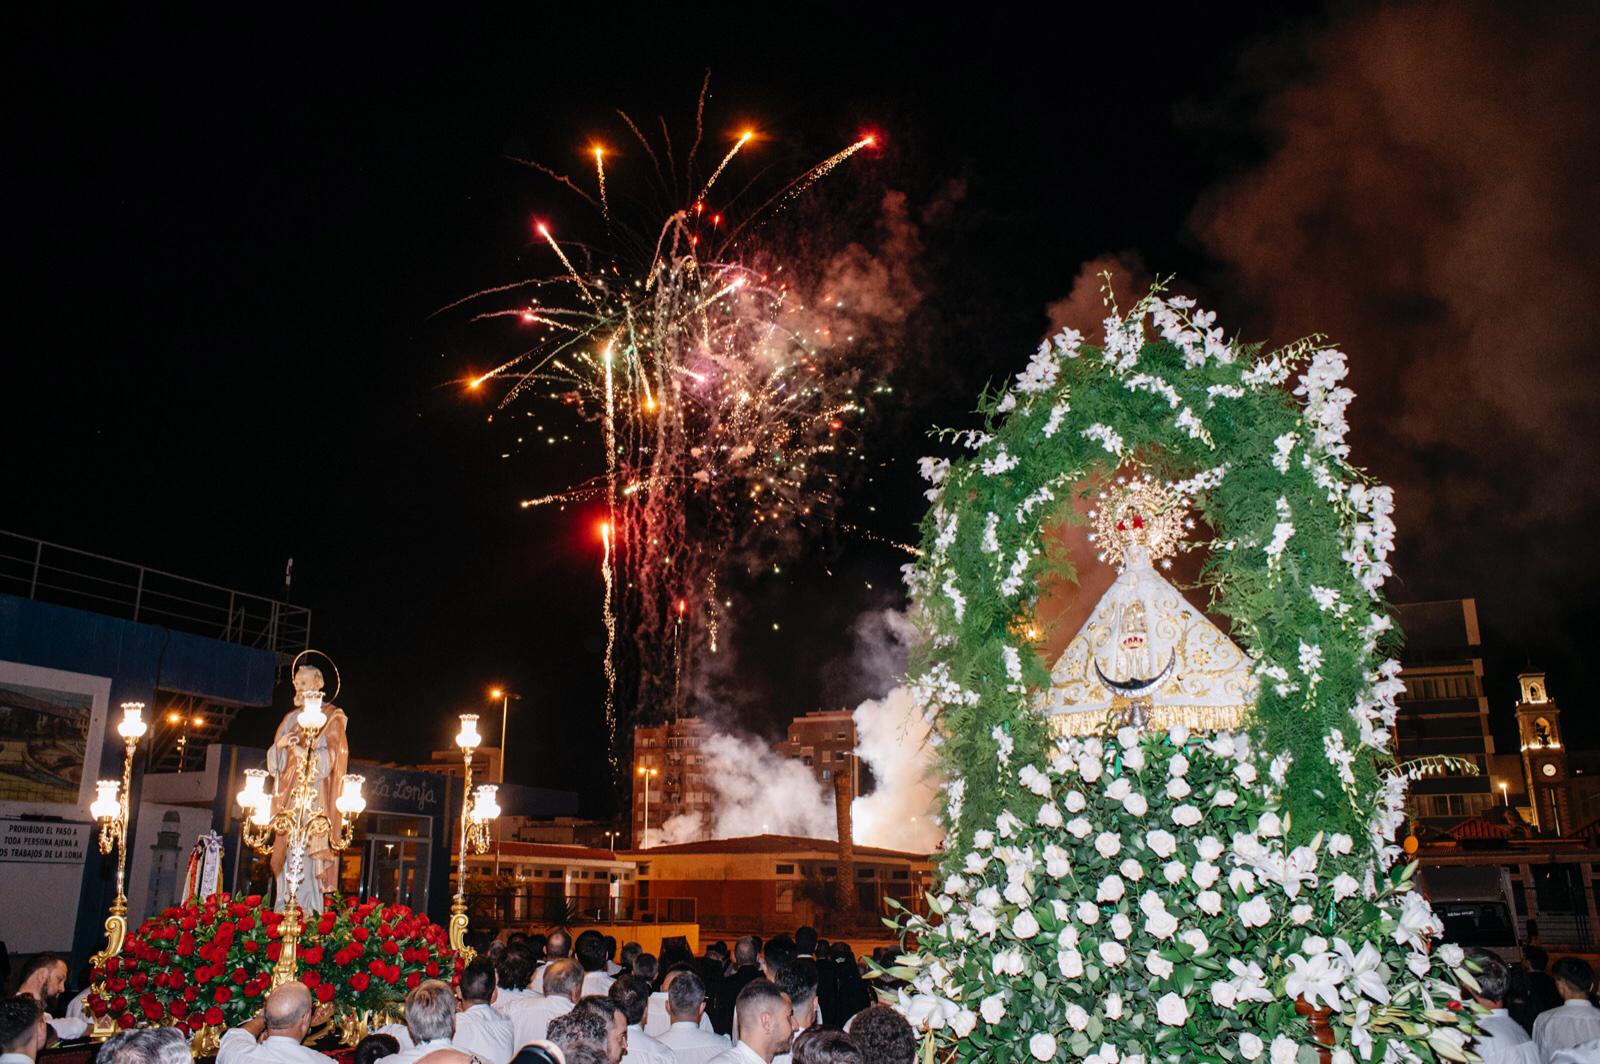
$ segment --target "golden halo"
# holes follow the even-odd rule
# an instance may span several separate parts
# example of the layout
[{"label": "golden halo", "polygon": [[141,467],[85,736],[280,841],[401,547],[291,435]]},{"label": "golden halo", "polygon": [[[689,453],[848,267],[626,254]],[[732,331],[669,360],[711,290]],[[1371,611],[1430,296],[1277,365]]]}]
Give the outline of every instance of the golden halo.
[{"label": "golden halo", "polygon": [[1097,559],[1121,569],[1129,547],[1137,542],[1143,544],[1152,562],[1175,555],[1192,522],[1187,519],[1186,500],[1181,498],[1168,486],[1147,477],[1118,477],[1115,487],[1099,493],[1097,505],[1087,513],[1094,525],[1088,539],[1097,548]]}]

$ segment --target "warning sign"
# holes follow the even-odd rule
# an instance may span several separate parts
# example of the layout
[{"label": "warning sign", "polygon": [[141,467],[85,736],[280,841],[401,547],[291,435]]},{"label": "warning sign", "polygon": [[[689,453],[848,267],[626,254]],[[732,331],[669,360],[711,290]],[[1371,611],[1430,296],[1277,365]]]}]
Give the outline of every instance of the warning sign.
[{"label": "warning sign", "polygon": [[84,862],[93,825],[85,823],[76,823],[7,819],[0,819],[0,862],[10,863],[59,864],[80,864]]}]

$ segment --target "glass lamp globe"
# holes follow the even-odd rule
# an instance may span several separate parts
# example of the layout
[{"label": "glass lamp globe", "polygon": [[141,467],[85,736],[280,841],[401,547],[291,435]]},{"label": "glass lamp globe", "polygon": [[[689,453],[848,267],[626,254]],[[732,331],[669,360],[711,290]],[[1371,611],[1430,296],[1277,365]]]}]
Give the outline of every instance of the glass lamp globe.
[{"label": "glass lamp globe", "polygon": [[469,751],[475,749],[481,744],[481,736],[479,735],[477,723],[479,718],[477,714],[460,714],[461,723],[460,730],[455,738],[456,743],[462,750]]},{"label": "glass lamp globe", "polygon": [[123,719],[118,725],[118,732],[126,740],[137,740],[147,732],[148,726],[142,716],[144,704],[136,702],[122,703]]},{"label": "glass lamp globe", "polygon": [[480,822],[494,819],[499,816],[501,811],[497,801],[497,785],[486,784],[476,787],[472,815],[473,819]]},{"label": "glass lamp globe", "polygon": [[120,782],[113,780],[102,780],[96,782],[97,796],[90,806],[91,815],[98,820],[111,820],[120,813],[120,802],[119,798]]},{"label": "glass lamp globe", "polygon": [[354,774],[346,774],[342,780],[341,792],[335,802],[336,807],[340,813],[348,817],[359,815],[364,810],[366,803],[362,791],[365,776]]},{"label": "glass lamp globe", "polygon": [[302,708],[296,720],[302,729],[308,730],[319,729],[327,723],[327,717],[323,710],[323,694],[320,690],[302,692]]}]

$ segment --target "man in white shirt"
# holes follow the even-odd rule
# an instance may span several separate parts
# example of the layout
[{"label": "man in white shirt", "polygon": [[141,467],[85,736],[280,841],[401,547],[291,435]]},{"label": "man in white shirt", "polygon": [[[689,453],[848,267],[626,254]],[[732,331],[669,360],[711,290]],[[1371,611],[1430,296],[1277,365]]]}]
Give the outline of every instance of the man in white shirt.
[{"label": "man in white shirt", "polygon": [[50,1002],[64,991],[68,971],[66,961],[54,953],[45,952],[36,955],[22,968],[17,992],[32,997],[45,1013],[45,1021],[58,1039],[67,1040],[82,1038],[87,1032],[89,1024],[84,1018],[52,1017],[49,1013]]},{"label": "man in white shirt", "polygon": [[572,946],[570,934],[566,930],[558,929],[551,932],[546,941],[544,960],[536,969],[530,981],[530,989],[542,993],[546,992],[544,978],[549,966],[558,960],[568,958]]},{"label": "man in white shirt", "polygon": [[789,1046],[793,1032],[793,1011],[789,999],[777,985],[765,979],[758,979],[748,984],[739,994],[735,1004],[735,1012],[738,1022],[739,1042],[712,1060],[711,1064],[771,1064],[774,1057]]},{"label": "man in white shirt", "polygon": [[515,1042],[513,1023],[492,1007],[497,994],[495,965],[485,958],[478,958],[466,967],[459,982],[460,1009],[455,1018],[455,1031],[451,1039],[452,1045],[459,1050],[476,1056],[486,1064],[509,1064],[519,1047]]},{"label": "man in white shirt", "polygon": [[1590,1003],[1587,996],[1594,980],[1593,969],[1578,957],[1563,957],[1552,966],[1551,973],[1564,1004],[1539,1014],[1534,1023],[1533,1040],[1537,1045],[1542,1060],[1550,1061],[1556,1053],[1600,1038],[1600,1011]]},{"label": "man in white shirt", "polygon": [[608,955],[604,937],[592,929],[581,933],[574,944],[574,953],[585,972],[582,996],[606,996],[614,980],[606,971]]},{"label": "man in white shirt", "polygon": [[453,1048],[453,1036],[455,1032],[456,1006],[455,995],[448,984],[440,980],[425,980],[407,994],[404,1005],[405,1026],[411,1045],[406,1047],[405,1040],[401,1040],[402,1048],[399,1053],[383,1059],[390,1064],[412,1064],[435,1050]]},{"label": "man in white shirt", "polygon": [[1478,950],[1470,956],[1475,969],[1480,992],[1472,995],[1478,1004],[1490,1010],[1488,1015],[1477,1018],[1479,1033],[1471,1047],[1487,1064],[1540,1064],[1537,1048],[1524,1030],[1505,1010],[1504,1002],[1509,982],[1509,972],[1503,962],[1492,954]]},{"label": "man in white shirt", "polygon": [[[673,982],[683,974],[692,973],[697,976],[697,984],[704,996],[704,982],[692,968],[684,966],[668,973],[662,984],[662,989],[652,994],[647,1010],[644,1031],[659,1040],[675,1021],[671,1020],[668,993]],[[642,954],[636,964],[646,970],[638,973],[648,981],[653,981],[657,965],[655,958],[649,954]],[[703,1008],[699,1014],[698,1027],[710,1035],[715,1032],[707,1009]],[[723,1049],[728,1047],[728,1039],[721,1038]]]},{"label": "man in white shirt", "polygon": [[626,1022],[627,1050],[623,1060],[624,1064],[677,1064],[675,1052],[644,1031],[643,1023],[652,992],[650,984],[644,979],[634,975],[622,975],[614,982],[609,993],[610,1000],[620,1009]]},{"label": "man in white shirt", "polygon": [[496,964],[497,992],[493,1007],[508,1019],[519,1001],[539,996],[537,991],[529,989],[530,980],[535,969],[532,953],[523,946],[511,946]]},{"label": "man in white shirt", "polygon": [[311,993],[305,984],[290,980],[268,993],[262,1012],[240,1026],[228,1030],[221,1038],[215,1064],[329,1064],[329,1058],[301,1044],[314,1025]]},{"label": "man in white shirt", "polygon": [[712,1031],[705,1016],[706,996],[704,984],[698,973],[691,971],[678,971],[669,974],[667,994],[667,1011],[671,1024],[658,1040],[676,1054],[678,1064],[706,1064],[731,1048],[728,1039]]},{"label": "man in white shirt", "polygon": [[1600,1038],[1578,1046],[1557,1052],[1551,1059],[1549,1064],[1600,1064]]},{"label": "man in white shirt", "polygon": [[49,1037],[43,1011],[31,997],[19,995],[11,998],[0,998],[0,1064],[33,1064]]},{"label": "man in white shirt", "polygon": [[545,971],[545,994],[517,1001],[511,1011],[514,1044],[519,1049],[533,1042],[545,1041],[548,1036],[548,1028],[551,1021],[570,1012],[581,995],[583,973],[580,963],[570,958],[562,958],[551,963]]},{"label": "man in white shirt", "polygon": [[[789,999],[793,1014],[793,1034],[797,1034],[815,1025],[818,1009],[818,990],[819,976],[817,966],[813,960],[797,958],[780,965],[777,983]],[[789,1046],[785,1045],[775,1056],[772,1064],[790,1064],[791,1056]]]}]

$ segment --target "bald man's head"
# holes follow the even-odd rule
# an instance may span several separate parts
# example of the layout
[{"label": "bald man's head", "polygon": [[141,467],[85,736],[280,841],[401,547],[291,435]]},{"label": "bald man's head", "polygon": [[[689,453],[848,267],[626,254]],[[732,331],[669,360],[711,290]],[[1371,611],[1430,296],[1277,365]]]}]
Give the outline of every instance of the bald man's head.
[{"label": "bald man's head", "polygon": [[268,1036],[290,1037],[297,1041],[302,1040],[309,1031],[312,1009],[312,999],[310,991],[302,982],[289,981],[272,990],[267,997],[264,1008],[264,1017]]}]

